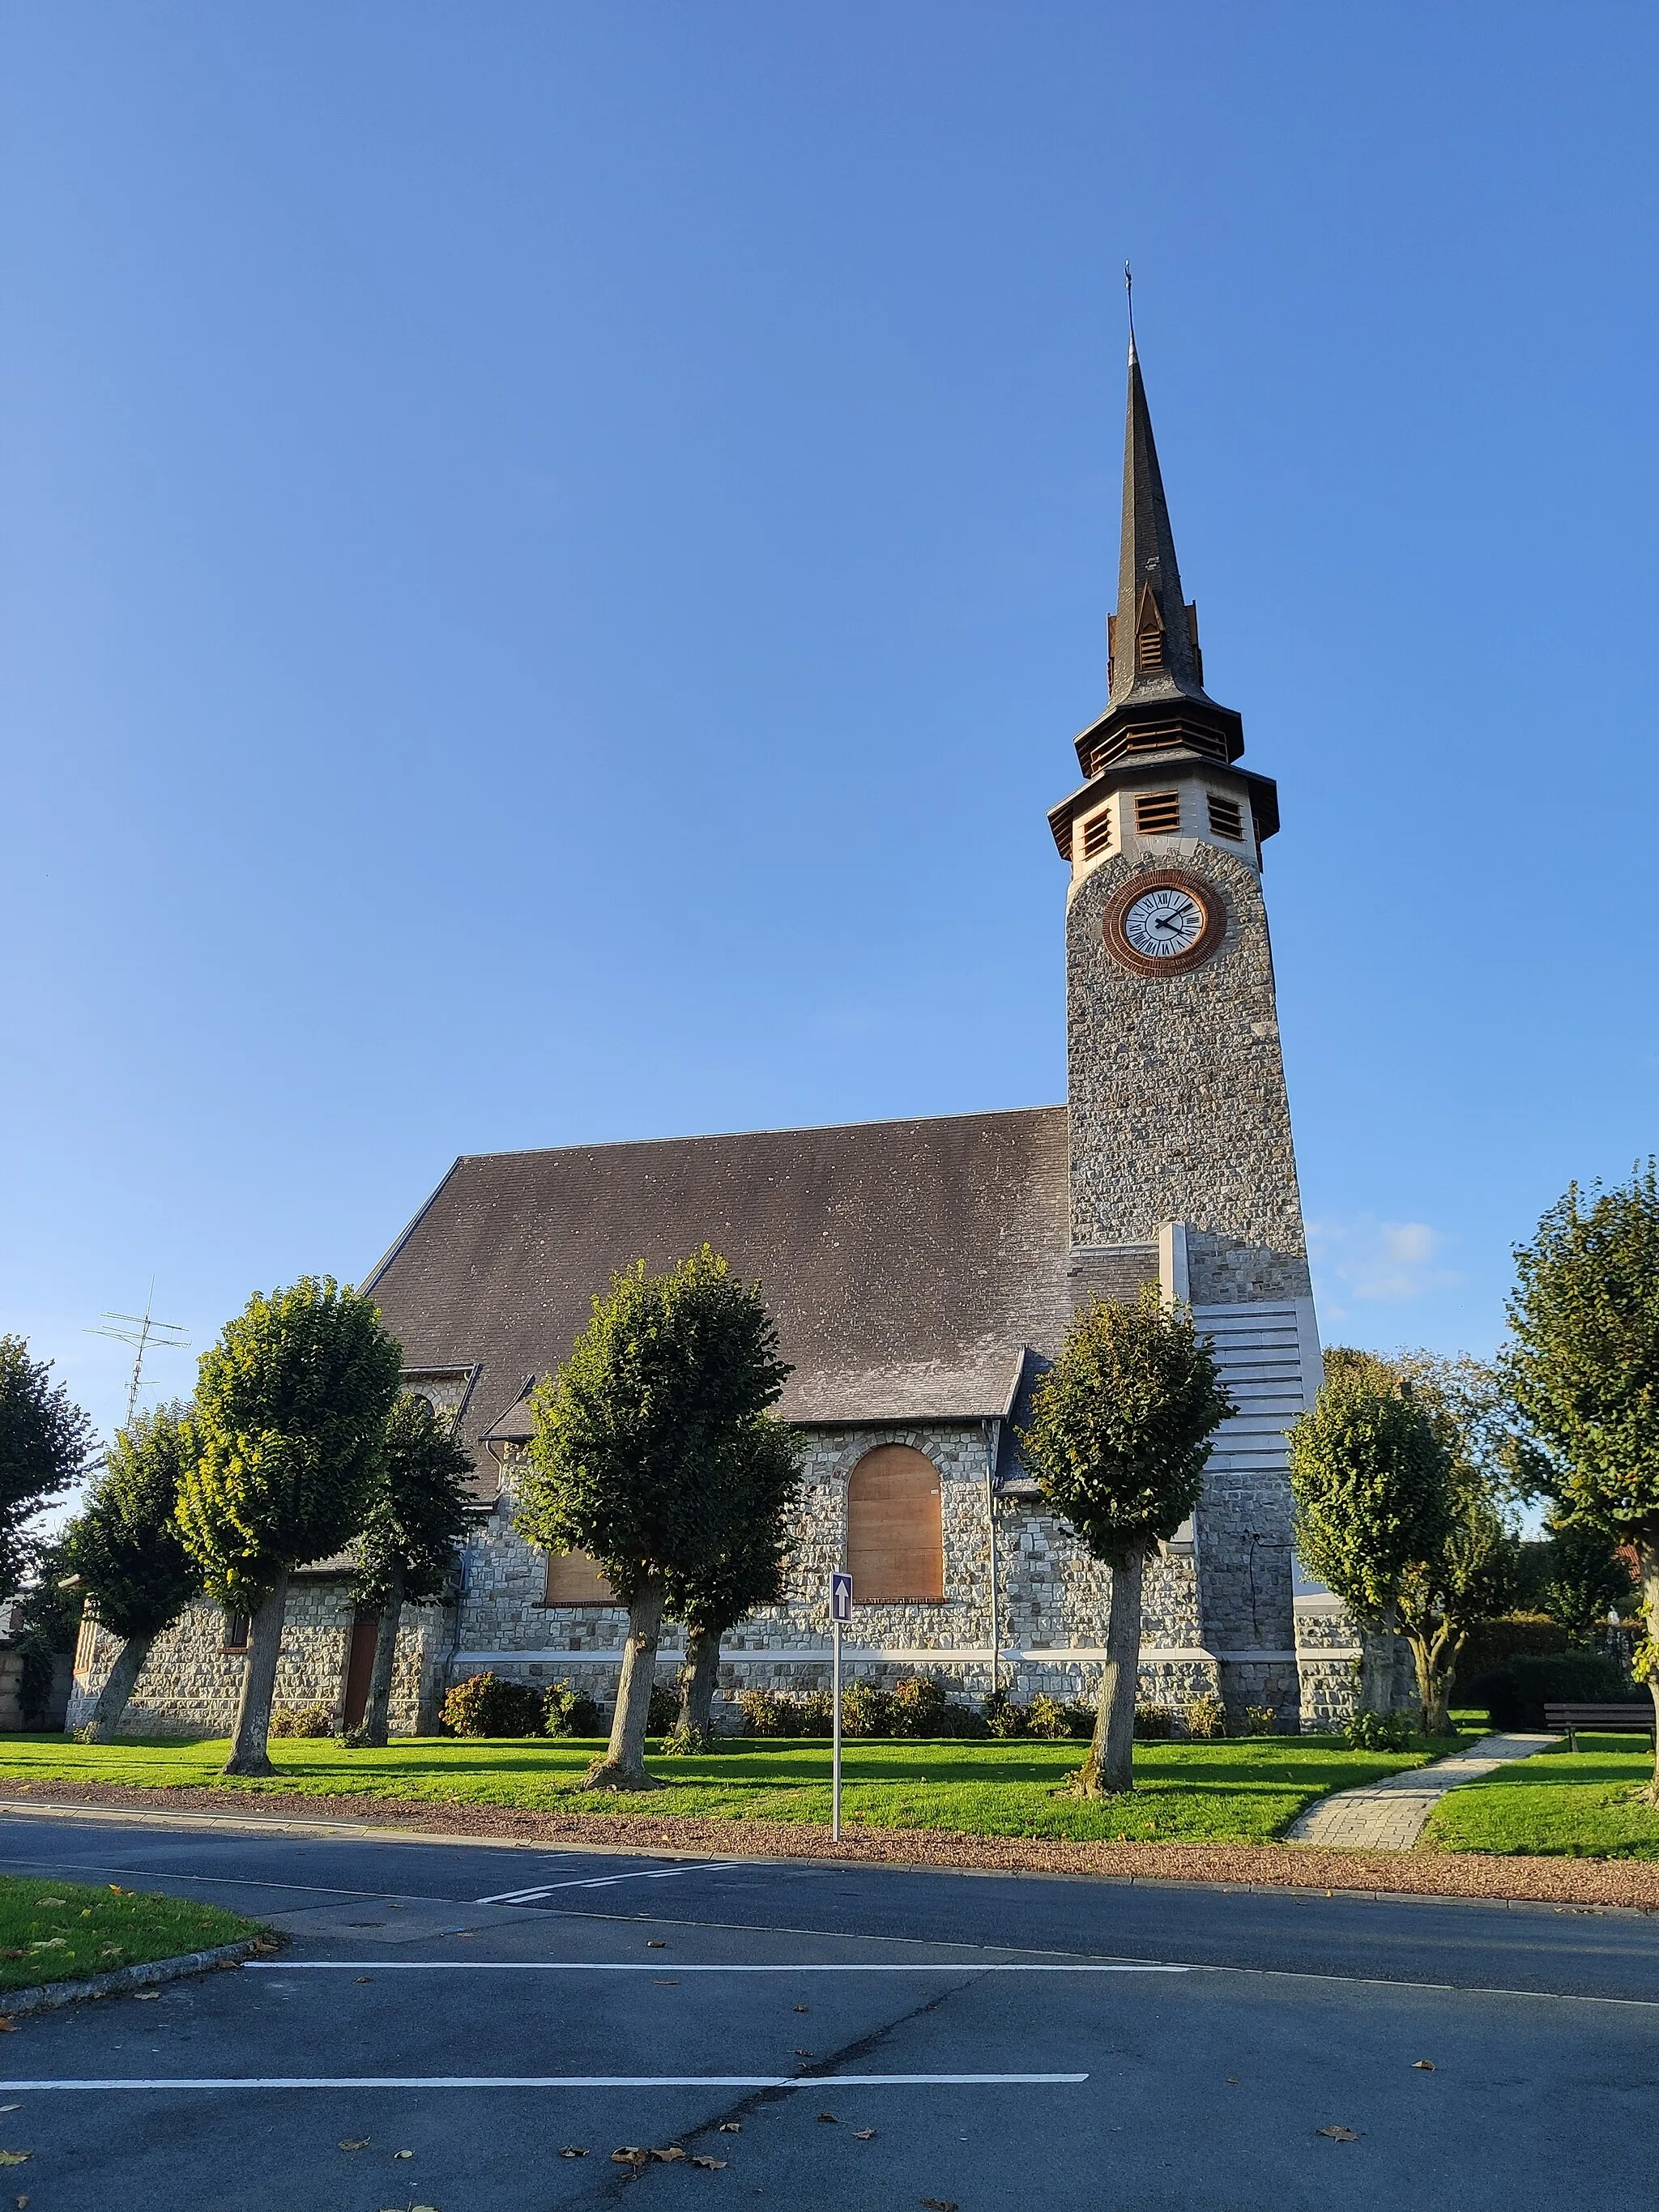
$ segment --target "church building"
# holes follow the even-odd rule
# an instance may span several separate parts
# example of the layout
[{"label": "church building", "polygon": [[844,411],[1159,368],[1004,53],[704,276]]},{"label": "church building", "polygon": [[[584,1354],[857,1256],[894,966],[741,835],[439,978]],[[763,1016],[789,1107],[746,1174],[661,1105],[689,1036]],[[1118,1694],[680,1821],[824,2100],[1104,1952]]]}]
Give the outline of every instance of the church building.
[{"label": "church building", "polygon": [[[476,1460],[478,1515],[455,1603],[405,1615],[393,1725],[429,1729],[446,1686],[483,1669],[536,1683],[563,1680],[611,1702],[627,1618],[586,1559],[537,1553],[513,1528],[535,1382],[563,1361],[614,1272],[641,1260],[660,1270],[708,1243],[763,1290],[793,1367],[778,1412],[800,1431],[807,1467],[788,1595],[724,1639],[717,1717],[743,1688],[828,1686],[828,1572],[850,1567],[856,1595],[846,1659],[854,1678],[932,1672],[953,1695],[1091,1695],[1104,1653],[1109,1577],[1046,1510],[1016,1441],[1033,1389],[1081,1304],[1157,1283],[1212,1338],[1237,1412],[1218,1432],[1197,1512],[1147,1567],[1142,1625],[1140,1698],[1167,1705],[1218,1694],[1232,1714],[1270,1706],[1281,1730],[1328,1725],[1350,1700],[1348,1630],[1328,1601],[1295,1602],[1285,1431],[1317,1389],[1320,1368],[1262,889],[1263,849],[1280,825],[1274,781],[1244,766],[1242,718],[1206,692],[1196,608],[1184,598],[1139,364],[1131,343],[1117,609],[1109,619],[1108,702],[1074,742],[1081,781],[1047,816],[1065,886],[1068,1082],[1065,1104],[846,1126],[462,1156],[364,1284],[405,1350],[409,1385],[452,1413]],[[353,1614],[337,1560],[296,1577],[276,1698],[361,1714],[374,1631]],[[204,1605],[156,1643],[125,1723],[133,1731],[228,1727],[240,1674],[236,1626]],[[77,1657],[76,1717],[108,1669],[113,1643],[89,1627]]]}]

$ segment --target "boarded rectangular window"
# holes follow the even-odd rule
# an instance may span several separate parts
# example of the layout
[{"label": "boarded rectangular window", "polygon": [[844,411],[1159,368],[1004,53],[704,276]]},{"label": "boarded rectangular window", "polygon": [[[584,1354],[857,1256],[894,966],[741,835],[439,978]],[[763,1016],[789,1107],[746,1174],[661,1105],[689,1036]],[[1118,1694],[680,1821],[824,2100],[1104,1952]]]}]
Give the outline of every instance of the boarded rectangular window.
[{"label": "boarded rectangular window", "polygon": [[1235,842],[1243,842],[1243,826],[1242,805],[1237,800],[1211,793],[1207,797],[1209,824],[1212,835]]},{"label": "boarded rectangular window", "polygon": [[1083,851],[1085,858],[1091,858],[1109,849],[1111,842],[1111,813],[1107,809],[1088,819],[1083,826]]},{"label": "boarded rectangular window", "polygon": [[1181,825],[1180,795],[1178,792],[1140,794],[1135,800],[1136,832],[1142,836],[1179,834]]},{"label": "boarded rectangular window", "polygon": [[549,1606],[611,1606],[618,1601],[592,1558],[583,1551],[574,1551],[548,1557],[544,1603]]}]

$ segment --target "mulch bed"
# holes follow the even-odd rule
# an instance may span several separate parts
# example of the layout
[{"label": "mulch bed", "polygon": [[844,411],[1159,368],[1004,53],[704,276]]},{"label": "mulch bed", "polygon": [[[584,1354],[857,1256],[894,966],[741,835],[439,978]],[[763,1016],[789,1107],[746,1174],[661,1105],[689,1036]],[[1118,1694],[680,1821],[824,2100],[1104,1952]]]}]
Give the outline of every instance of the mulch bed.
[{"label": "mulch bed", "polygon": [[641,1814],[568,1814],[526,1808],[362,1796],[332,1797],[296,1792],[173,1786],[148,1787],[0,1779],[0,1797],[148,1811],[209,1811],[233,1818],[349,1820],[454,1838],[604,1845],[620,1850],[703,1853],[720,1857],[811,1860],[1108,1878],[1540,1903],[1568,1910],[1608,1905],[1659,1911],[1659,1862],[1613,1859],[1520,1857],[1427,1851],[1360,1851],[1297,1845],[1117,1844],[959,1834],[930,1830],[855,1827],[836,1844],[826,1828],[775,1822]]}]

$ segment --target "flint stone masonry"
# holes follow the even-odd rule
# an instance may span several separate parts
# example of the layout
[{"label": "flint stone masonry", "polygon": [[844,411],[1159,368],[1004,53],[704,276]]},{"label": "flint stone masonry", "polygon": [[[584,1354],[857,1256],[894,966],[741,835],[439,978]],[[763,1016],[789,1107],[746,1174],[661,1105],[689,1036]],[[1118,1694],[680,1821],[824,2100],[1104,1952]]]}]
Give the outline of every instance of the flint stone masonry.
[{"label": "flint stone masonry", "polygon": [[[827,1687],[830,1679],[828,1577],[845,1561],[848,1481],[860,1460],[874,1447],[901,1443],[924,1452],[939,1470],[945,1601],[856,1607],[843,1660],[847,1678],[890,1684],[908,1673],[934,1673],[955,1695],[981,1698],[992,1688],[986,1432],[981,1423],[831,1428],[806,1431],[803,1494],[785,1601],[755,1613],[724,1637],[717,1707],[730,1716],[739,1689],[800,1691]],[[605,1704],[613,1697],[628,1618],[621,1607],[545,1605],[546,1559],[512,1526],[526,1461],[514,1453],[506,1457],[499,1494],[469,1552],[455,1671],[459,1677],[484,1671],[537,1684],[563,1679]],[[1109,1572],[1051,1516],[999,1499],[996,1506],[1001,1686],[1015,1697],[1088,1695],[1097,1686],[1110,1613]],[[1144,1588],[1141,1698],[1176,1706],[1218,1690],[1219,1667],[1201,1644],[1196,1573],[1190,1555],[1151,1561]],[[658,1679],[671,1680],[679,1657],[678,1632],[670,1626],[660,1647]]]},{"label": "flint stone masonry", "polygon": [[[120,1735],[224,1736],[234,1727],[246,1658],[224,1650],[225,1614],[205,1600],[194,1605],[152,1645],[118,1729]],[[341,1725],[356,1609],[344,1581],[337,1577],[296,1578],[290,1589],[272,1709],[325,1706]],[[405,1607],[398,1642],[390,1711],[393,1731],[406,1734],[434,1730],[445,1662],[451,1647],[444,1607]],[[87,1722],[120,1647],[118,1638],[90,1620],[82,1626],[66,1725],[72,1729]]]},{"label": "flint stone masonry", "polygon": [[[1181,1221],[1199,1233],[1193,1303],[1310,1296],[1265,908],[1255,872],[1201,838],[1160,839],[1156,855],[1119,856],[1074,884],[1066,915],[1071,1200],[1073,1243],[1092,1247],[1152,1240],[1161,1222]],[[1149,857],[1203,878],[1215,887],[1228,912],[1223,948],[1200,969],[1165,978],[1131,975],[1109,956],[1103,937],[1104,910],[1113,894]]]}]

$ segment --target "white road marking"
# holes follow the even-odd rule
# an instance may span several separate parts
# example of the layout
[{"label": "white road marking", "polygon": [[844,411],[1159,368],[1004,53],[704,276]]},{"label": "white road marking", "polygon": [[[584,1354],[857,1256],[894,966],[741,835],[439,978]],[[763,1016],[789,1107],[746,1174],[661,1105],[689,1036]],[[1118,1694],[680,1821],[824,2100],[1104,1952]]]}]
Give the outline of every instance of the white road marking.
[{"label": "white road marking", "polygon": [[371,1971],[635,1972],[653,1975],[839,1973],[912,1974],[945,1972],[1067,1974],[1181,1974],[1213,1970],[1182,1964],[1096,1962],[1081,1963],[983,1962],[973,1960],[910,1962],[801,1962],[785,1964],[688,1964],[671,1958],[654,1961],[500,1961],[470,1960],[419,1960],[376,1959],[355,1960],[248,1960],[245,1971],[356,1972]]},{"label": "white road marking", "polygon": [[527,1903],[559,1890],[572,1888],[597,1888],[639,1879],[671,1879],[697,1871],[722,1870],[737,1863],[699,1862],[661,1869],[647,1869],[605,1877],[574,1878],[536,1887],[477,1899],[472,1902],[481,1905],[499,1903]]},{"label": "white road marking", "polygon": [[343,2090],[534,2088],[718,2088],[818,2089],[832,2087],[1075,2085],[1089,2080],[1087,2073],[1000,2073],[780,2075],[581,2076],[397,2076],[185,2077],[144,2079],[42,2079],[0,2081],[0,2091],[46,2092],[228,2090]]}]

